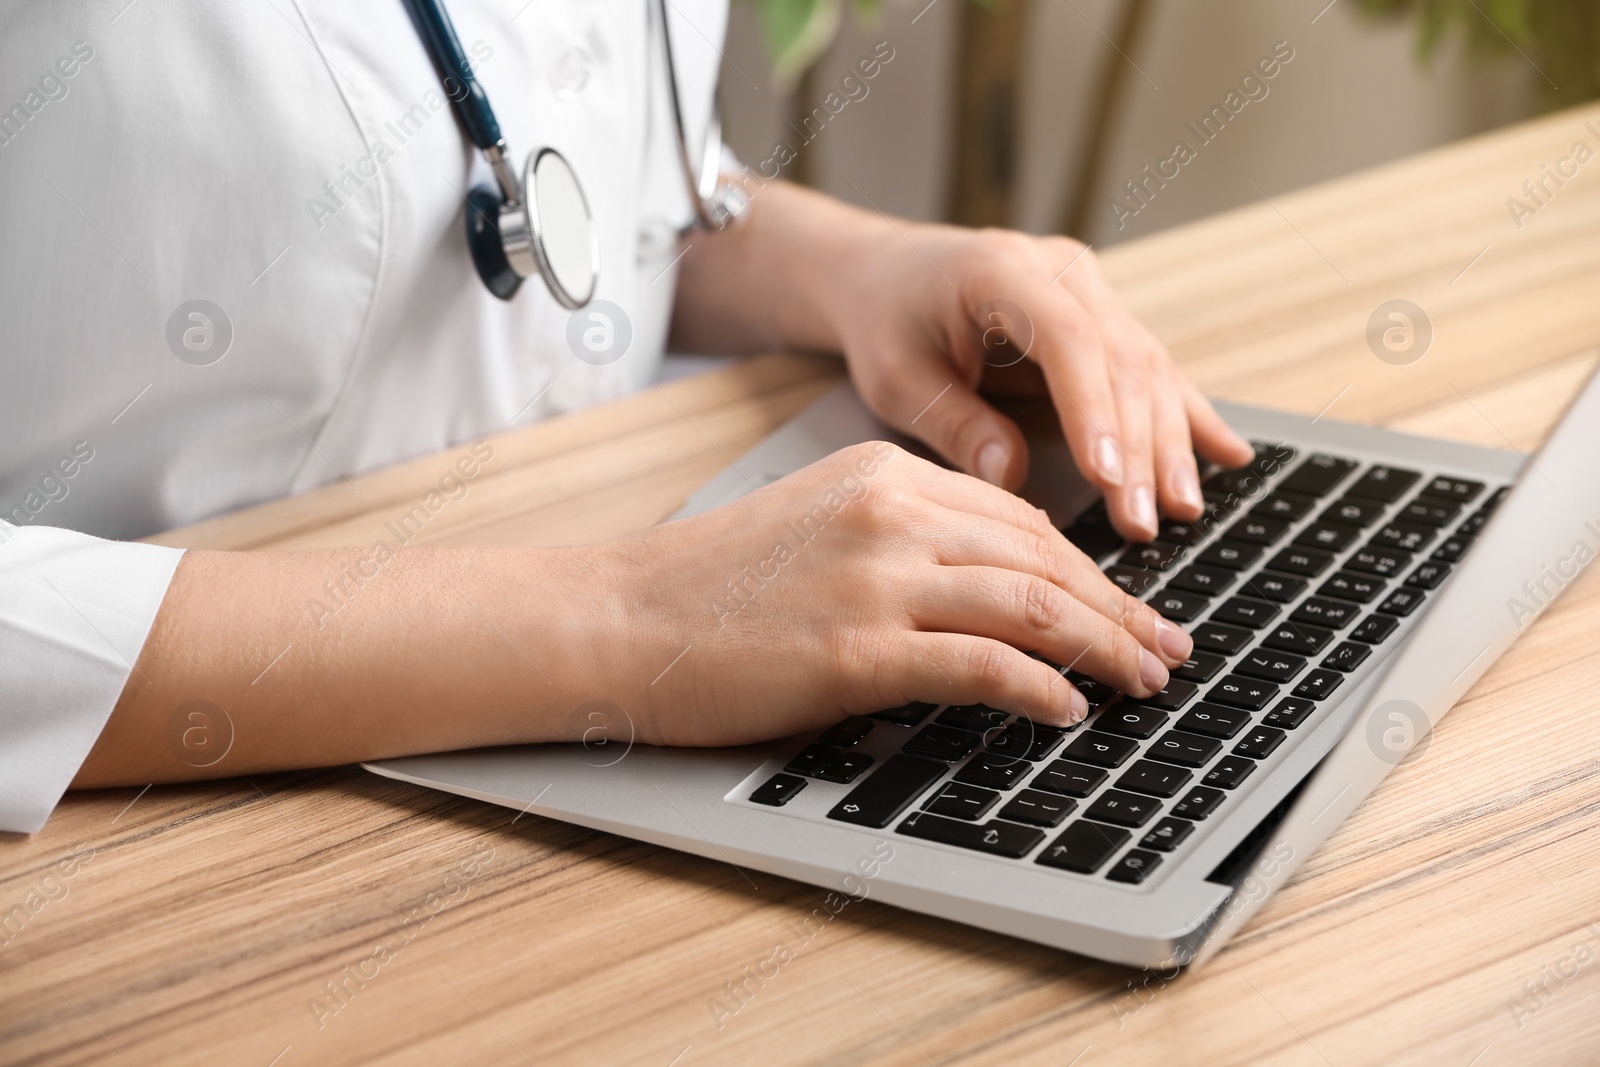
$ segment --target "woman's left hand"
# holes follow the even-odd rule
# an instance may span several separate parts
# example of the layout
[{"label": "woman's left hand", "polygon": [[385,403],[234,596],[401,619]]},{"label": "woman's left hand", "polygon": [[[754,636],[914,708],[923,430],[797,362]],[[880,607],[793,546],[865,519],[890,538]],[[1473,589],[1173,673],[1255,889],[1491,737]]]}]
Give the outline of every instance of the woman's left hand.
[{"label": "woman's left hand", "polygon": [[1019,427],[980,396],[980,387],[1023,371],[1047,388],[1078,467],[1105,495],[1118,531],[1135,540],[1150,540],[1157,531],[1158,511],[1183,520],[1199,518],[1203,505],[1194,453],[1225,466],[1239,467],[1251,459],[1252,447],[1231,430],[1173,362],[1165,346],[1125,308],[1103,276],[1092,250],[1072,239],[878,219],[863,222],[845,276],[856,281],[836,288],[829,317],[859,392],[880,419],[926,442],[953,464],[987,481],[1015,491],[1026,478],[1029,458]]}]

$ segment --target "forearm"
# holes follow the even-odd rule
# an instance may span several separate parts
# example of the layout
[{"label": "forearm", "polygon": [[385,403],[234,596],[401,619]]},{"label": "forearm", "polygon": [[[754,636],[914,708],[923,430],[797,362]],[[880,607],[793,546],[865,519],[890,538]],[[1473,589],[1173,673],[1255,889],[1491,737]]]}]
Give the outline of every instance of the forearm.
[{"label": "forearm", "polygon": [[695,234],[681,261],[670,344],[677,350],[705,353],[746,352],[785,347],[837,352],[842,345],[835,323],[852,285],[859,290],[859,267],[863,252],[876,242],[898,239],[881,216],[784,182],[773,181],[753,190],[750,210],[741,224],[720,232]]},{"label": "forearm", "polygon": [[[598,658],[585,640],[604,629],[606,575],[585,573],[588,557],[571,550],[490,550],[417,548],[400,550],[381,562],[370,552],[347,550],[294,553],[189,553],[181,564],[117,707],[73,784],[78,787],[142,784],[324,765],[473,746],[569,738],[571,712],[588,698],[586,679]],[[187,707],[226,721],[189,720]]]}]

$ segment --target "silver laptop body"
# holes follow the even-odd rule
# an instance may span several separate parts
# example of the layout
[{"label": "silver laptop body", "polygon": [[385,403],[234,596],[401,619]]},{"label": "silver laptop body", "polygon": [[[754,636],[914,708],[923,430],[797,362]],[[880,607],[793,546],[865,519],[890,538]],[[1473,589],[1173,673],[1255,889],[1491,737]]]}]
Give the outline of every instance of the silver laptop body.
[{"label": "silver laptop body", "polygon": [[[1526,624],[1506,604],[1600,514],[1600,390],[1592,380],[1537,463],[1537,500],[1526,484],[1497,506],[1525,461],[1518,454],[1224,403],[1219,412],[1250,441],[1276,447],[1252,475],[1219,475],[1208,483],[1211,520],[1162,534],[1194,544],[1114,545],[1045,410],[1035,412],[1033,474],[1023,493],[1084,544],[1118,580],[1187,625],[1211,660],[1192,659],[1152,708],[1110,696],[1077,728],[1061,736],[982,708],[893,709],[852,730],[726,750],[665,749],[630,743],[627,723],[607,722],[591,743],[497,748],[370,763],[378,774],[605,831],[1131,966],[1168,967],[1214,951],[1304,860]],[[723,504],[852,442],[897,436],[877,423],[843,384],[695,494],[676,518]],[[1427,654],[1405,658],[1403,677],[1383,674],[1425,619]],[[1395,722],[1397,699],[1422,711]],[[1368,700],[1382,683],[1385,709]]]}]

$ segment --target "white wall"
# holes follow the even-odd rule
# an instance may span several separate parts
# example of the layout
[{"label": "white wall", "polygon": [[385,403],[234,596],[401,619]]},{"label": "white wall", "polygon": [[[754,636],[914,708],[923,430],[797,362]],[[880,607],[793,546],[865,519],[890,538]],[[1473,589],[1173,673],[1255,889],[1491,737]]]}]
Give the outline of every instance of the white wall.
[{"label": "white wall", "polygon": [[[1531,113],[1534,72],[1516,56],[1488,67],[1464,64],[1450,48],[1425,69],[1416,61],[1410,24],[1376,25],[1358,16],[1351,0],[1339,0],[1312,24],[1327,0],[1155,0],[1131,69],[1094,188],[1089,224],[1082,236],[1102,246],[1257,199],[1250,181],[1269,196],[1476,133]],[[915,218],[940,218],[947,200],[956,35],[960,0],[889,0],[882,26],[862,29],[850,19],[820,67],[820,93],[880,40],[890,41],[896,57],[871,84],[868,97],[846,107],[808,147],[820,187],[847,200]],[[1019,185],[1014,224],[1039,233],[1056,229],[1085,134],[1085,100],[1107,59],[1123,64],[1095,28],[1113,34],[1123,0],[1032,0],[1020,133]],[[736,1],[726,54],[759,88],[725,65],[722,88],[728,140],[747,162],[766,158],[780,139],[799,147],[800,138],[784,128],[790,104],[772,89],[753,10]],[[1170,154],[1179,137],[1199,146],[1184,124],[1208,112],[1277,41],[1287,41],[1296,55],[1269,84],[1267,97],[1249,105],[1120,231],[1108,201],[1114,189]]]}]

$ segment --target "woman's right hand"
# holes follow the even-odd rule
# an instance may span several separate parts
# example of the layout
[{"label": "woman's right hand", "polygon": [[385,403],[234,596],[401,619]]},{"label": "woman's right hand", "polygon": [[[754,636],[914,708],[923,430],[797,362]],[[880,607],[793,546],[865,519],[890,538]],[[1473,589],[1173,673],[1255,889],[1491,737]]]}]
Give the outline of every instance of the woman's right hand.
[{"label": "woman's right hand", "polygon": [[709,747],[775,738],[913,701],[947,704],[982,703],[1048,724],[1067,725],[1083,719],[1088,703],[1056,670],[1020,649],[1075,669],[1137,697],[1156,693],[1193,649],[1188,634],[1115,586],[1033,506],[976,478],[946,470],[884,442],[853,446],[714,511],[591,549],[586,572],[608,586],[609,618],[594,681],[634,718],[640,741]]}]

